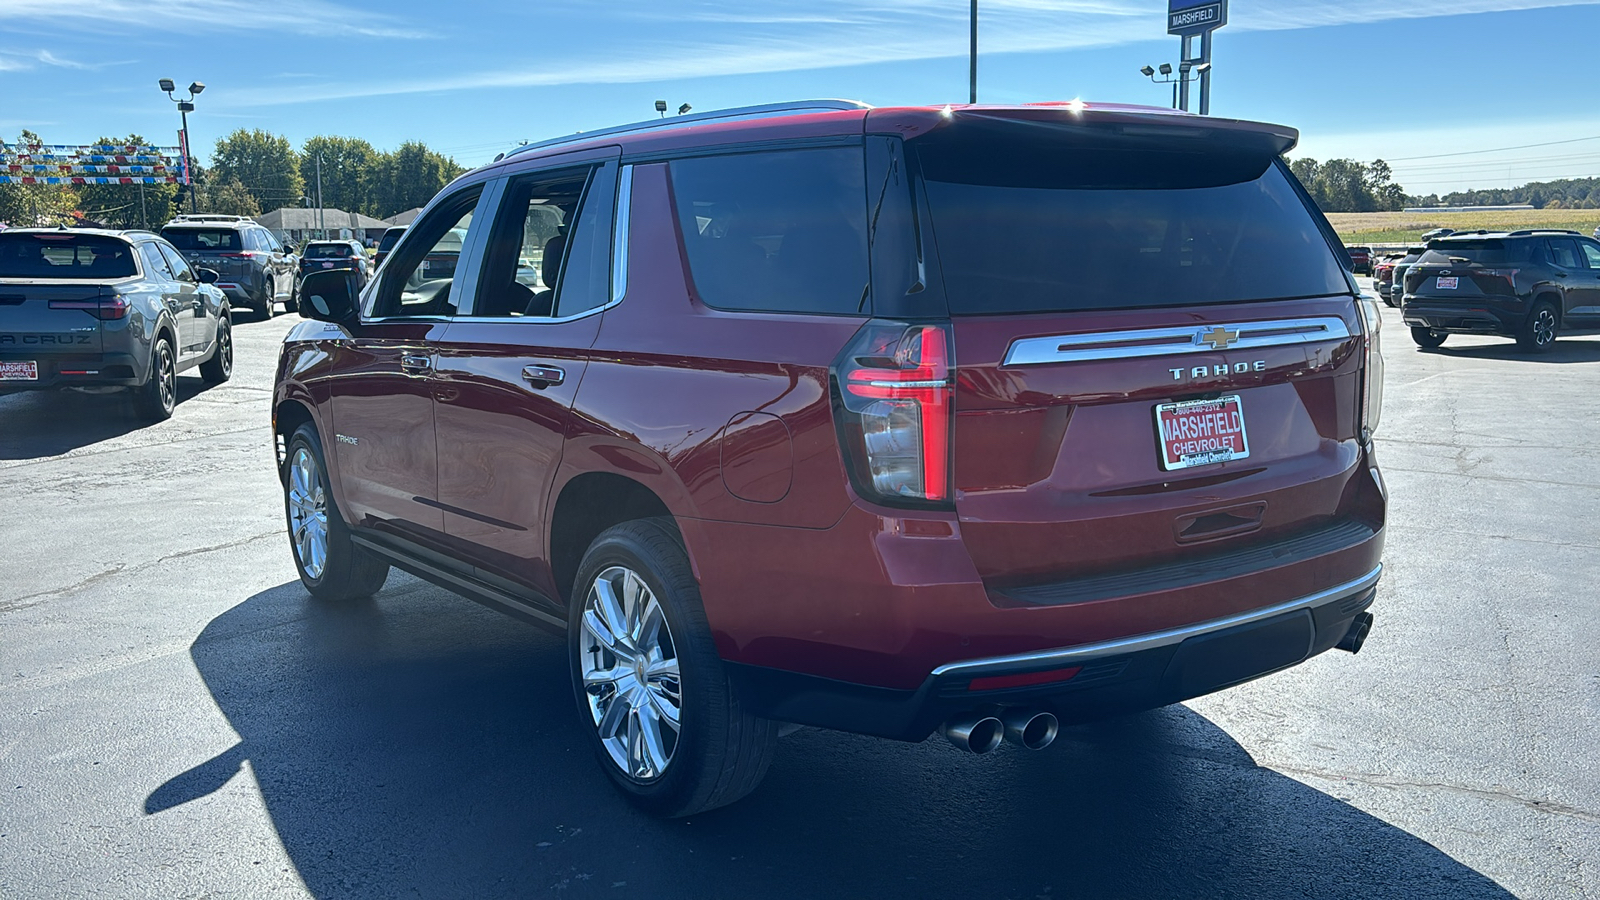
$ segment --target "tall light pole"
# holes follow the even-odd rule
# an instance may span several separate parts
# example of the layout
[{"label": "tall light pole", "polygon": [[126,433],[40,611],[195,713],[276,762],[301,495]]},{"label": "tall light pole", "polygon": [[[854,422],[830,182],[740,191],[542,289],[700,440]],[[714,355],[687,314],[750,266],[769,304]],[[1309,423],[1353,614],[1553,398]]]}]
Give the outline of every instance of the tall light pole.
[{"label": "tall light pole", "polygon": [[188,183],[191,201],[191,213],[197,213],[197,196],[189,160],[191,151],[187,123],[187,112],[195,110],[193,100],[206,89],[203,83],[196,81],[187,86],[189,95],[186,99],[179,99],[172,95],[176,88],[173,79],[163,78],[158,81],[159,88],[167,94],[168,98],[177,104],[182,120],[182,137],[183,171]]}]

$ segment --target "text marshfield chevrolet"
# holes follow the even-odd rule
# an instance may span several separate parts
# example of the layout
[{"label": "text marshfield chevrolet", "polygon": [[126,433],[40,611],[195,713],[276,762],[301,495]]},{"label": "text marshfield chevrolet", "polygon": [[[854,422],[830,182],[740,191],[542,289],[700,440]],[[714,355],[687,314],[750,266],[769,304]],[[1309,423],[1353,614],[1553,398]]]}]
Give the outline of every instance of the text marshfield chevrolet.
[{"label": "text marshfield chevrolet", "polygon": [[1052,741],[1058,724],[1177,702],[1292,666],[1331,648],[1360,649],[1381,569],[1386,499],[1371,440],[1382,398],[1377,308],[1360,296],[1333,232],[1280,160],[1298,133],[1278,126],[1080,102],[1018,107],[871,108],[845,101],[815,101],[678,117],[536,144],[458,179],[424,211],[362,291],[347,272],[312,272],[303,283],[305,322],[288,334],[278,369],[274,416],[294,556],[307,589],[329,602],[378,592],[391,565],[568,634],[573,692],[603,768],[621,790],[650,811],[678,816],[736,801],[765,775],[782,722],[918,741],[937,730],[977,753],[1008,739],[1036,749]]}]

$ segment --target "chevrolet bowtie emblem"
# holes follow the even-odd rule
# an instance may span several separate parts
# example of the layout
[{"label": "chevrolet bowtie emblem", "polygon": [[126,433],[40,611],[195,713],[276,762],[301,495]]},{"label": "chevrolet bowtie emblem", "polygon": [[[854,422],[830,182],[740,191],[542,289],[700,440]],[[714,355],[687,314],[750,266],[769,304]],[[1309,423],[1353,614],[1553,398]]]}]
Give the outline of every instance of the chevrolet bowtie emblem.
[{"label": "chevrolet bowtie emblem", "polygon": [[1215,351],[1225,349],[1238,341],[1240,336],[1238,331],[1231,331],[1222,326],[1218,326],[1207,332],[1202,332],[1197,335],[1196,343],[1210,344]]}]

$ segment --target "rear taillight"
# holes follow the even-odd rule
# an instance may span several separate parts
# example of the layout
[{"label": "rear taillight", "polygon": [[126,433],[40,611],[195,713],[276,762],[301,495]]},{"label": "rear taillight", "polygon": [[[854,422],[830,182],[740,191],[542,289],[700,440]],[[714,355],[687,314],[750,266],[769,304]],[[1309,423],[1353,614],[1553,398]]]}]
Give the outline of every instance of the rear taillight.
[{"label": "rear taillight", "polygon": [[1362,297],[1357,300],[1361,311],[1363,357],[1360,435],[1363,443],[1369,443],[1380,422],[1383,393],[1384,361],[1382,356],[1380,339],[1382,323],[1381,309],[1372,298]]},{"label": "rear taillight", "polygon": [[115,320],[127,317],[130,306],[126,298],[120,295],[113,294],[84,300],[51,300],[48,305],[50,309],[74,309],[86,311],[96,318],[102,320]]},{"label": "rear taillight", "polygon": [[892,505],[947,506],[950,500],[950,445],[953,404],[953,365],[950,334],[944,326],[879,321],[866,324],[840,357],[834,371],[836,418],[845,455],[856,490],[869,500]]}]

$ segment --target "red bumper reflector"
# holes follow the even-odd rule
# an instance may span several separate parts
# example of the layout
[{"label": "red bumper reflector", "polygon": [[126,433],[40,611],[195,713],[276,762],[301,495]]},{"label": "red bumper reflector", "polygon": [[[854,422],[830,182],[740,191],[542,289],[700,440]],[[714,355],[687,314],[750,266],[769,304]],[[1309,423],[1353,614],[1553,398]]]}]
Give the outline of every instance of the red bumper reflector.
[{"label": "red bumper reflector", "polygon": [[1081,671],[1081,667],[1070,668],[1012,675],[992,676],[973,679],[969,686],[968,691],[986,691],[1064,682],[1073,678]]}]

